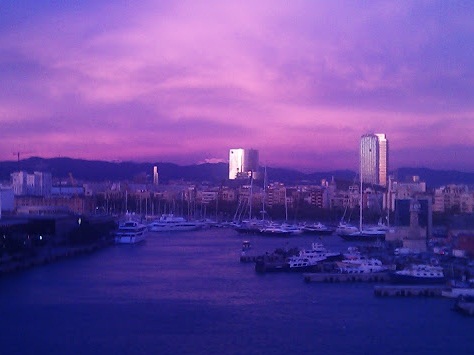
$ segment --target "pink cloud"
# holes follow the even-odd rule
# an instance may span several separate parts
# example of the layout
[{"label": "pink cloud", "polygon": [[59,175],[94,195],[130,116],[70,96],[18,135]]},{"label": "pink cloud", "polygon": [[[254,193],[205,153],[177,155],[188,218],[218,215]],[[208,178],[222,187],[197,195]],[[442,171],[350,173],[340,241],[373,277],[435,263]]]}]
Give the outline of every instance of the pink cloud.
[{"label": "pink cloud", "polygon": [[[191,163],[210,157],[225,159],[230,147],[241,146],[258,148],[268,164],[288,164],[302,169],[341,168],[357,165],[358,137],[367,132],[385,132],[390,140],[394,165],[410,160],[396,157],[396,152],[412,148],[414,153],[463,144],[466,148],[474,145],[468,134],[472,129],[474,95],[471,91],[473,71],[468,53],[472,45],[463,40],[474,30],[466,9],[425,3],[265,2],[188,1],[176,3],[160,3],[149,1],[133,7],[99,2],[90,9],[86,3],[78,10],[41,11],[29,21],[15,26],[15,30],[0,27],[0,46],[7,55],[0,58],[0,73],[5,80],[0,85],[0,121],[6,133],[0,146],[5,152],[4,159],[10,159],[9,147],[13,144],[23,145],[43,154],[103,159],[141,159],[148,157]],[[461,167],[474,165],[456,154],[456,164]]]}]

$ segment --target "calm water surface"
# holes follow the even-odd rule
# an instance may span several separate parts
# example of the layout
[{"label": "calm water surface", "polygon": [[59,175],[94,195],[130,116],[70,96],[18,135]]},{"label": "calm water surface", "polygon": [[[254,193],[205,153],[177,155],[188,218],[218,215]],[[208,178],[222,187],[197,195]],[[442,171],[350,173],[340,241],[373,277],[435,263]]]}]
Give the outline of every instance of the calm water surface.
[{"label": "calm water surface", "polygon": [[[429,354],[474,354],[474,319],[451,312],[452,300],[437,298],[378,298],[373,295],[373,284],[305,284],[302,274],[279,273],[259,275],[254,272],[253,265],[239,263],[242,240],[249,239],[256,250],[263,252],[286,246],[310,247],[315,237],[302,236],[286,239],[239,235],[234,230],[212,230],[174,234],[151,234],[144,244],[132,246],[114,246],[94,253],[0,278],[0,354],[399,354],[406,353]],[[322,238],[329,249],[345,250],[348,245],[335,236]]]}]

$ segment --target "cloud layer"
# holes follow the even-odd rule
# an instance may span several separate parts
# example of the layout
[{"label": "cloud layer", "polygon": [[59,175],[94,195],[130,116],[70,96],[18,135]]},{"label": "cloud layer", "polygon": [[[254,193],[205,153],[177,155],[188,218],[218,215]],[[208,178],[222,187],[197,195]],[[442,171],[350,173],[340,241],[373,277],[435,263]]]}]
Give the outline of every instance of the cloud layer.
[{"label": "cloud layer", "polygon": [[272,166],[285,166],[310,171],[357,167],[358,139],[366,132],[385,132],[390,142],[390,162],[393,167],[410,165],[474,171],[474,66],[474,6],[469,2],[440,2],[264,1],[190,1],[172,2],[143,1],[139,3],[98,1],[59,5],[55,1],[41,7],[34,1],[20,3],[10,1],[0,13],[0,124],[2,133],[0,159],[11,161],[13,152],[46,157],[62,155],[87,159],[169,161],[184,164],[227,158],[229,148],[245,147],[259,149],[262,162]]}]

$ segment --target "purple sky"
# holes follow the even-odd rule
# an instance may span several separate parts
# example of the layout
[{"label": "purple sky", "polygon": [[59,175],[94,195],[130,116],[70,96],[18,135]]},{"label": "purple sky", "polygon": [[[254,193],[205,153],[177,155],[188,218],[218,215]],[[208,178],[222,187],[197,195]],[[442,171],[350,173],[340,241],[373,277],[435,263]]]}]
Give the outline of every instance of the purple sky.
[{"label": "purple sky", "polygon": [[357,167],[359,138],[364,133],[386,133],[390,143],[390,167],[414,166],[474,171],[474,2],[468,1],[212,1],[84,1],[76,2],[3,0],[0,8],[0,160],[15,160],[14,152],[21,151],[21,156],[66,157],[106,160],[162,161],[184,164],[218,160],[227,161],[229,148],[254,148],[259,150],[261,164],[293,168],[308,172]]}]

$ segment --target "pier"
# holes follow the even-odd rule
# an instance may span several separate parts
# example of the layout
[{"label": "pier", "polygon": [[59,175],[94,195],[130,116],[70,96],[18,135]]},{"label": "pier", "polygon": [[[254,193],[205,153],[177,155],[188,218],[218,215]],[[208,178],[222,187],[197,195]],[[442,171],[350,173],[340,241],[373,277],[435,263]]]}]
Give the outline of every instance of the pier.
[{"label": "pier", "polygon": [[413,296],[436,297],[441,297],[443,291],[447,287],[444,285],[435,285],[437,286],[429,285],[378,285],[374,287],[374,296],[388,296],[409,297]]},{"label": "pier", "polygon": [[348,273],[308,273],[304,274],[304,281],[308,283],[311,282],[324,282],[328,283],[347,282],[385,282],[389,280],[389,274],[385,272],[378,273],[362,273],[358,274]]}]

